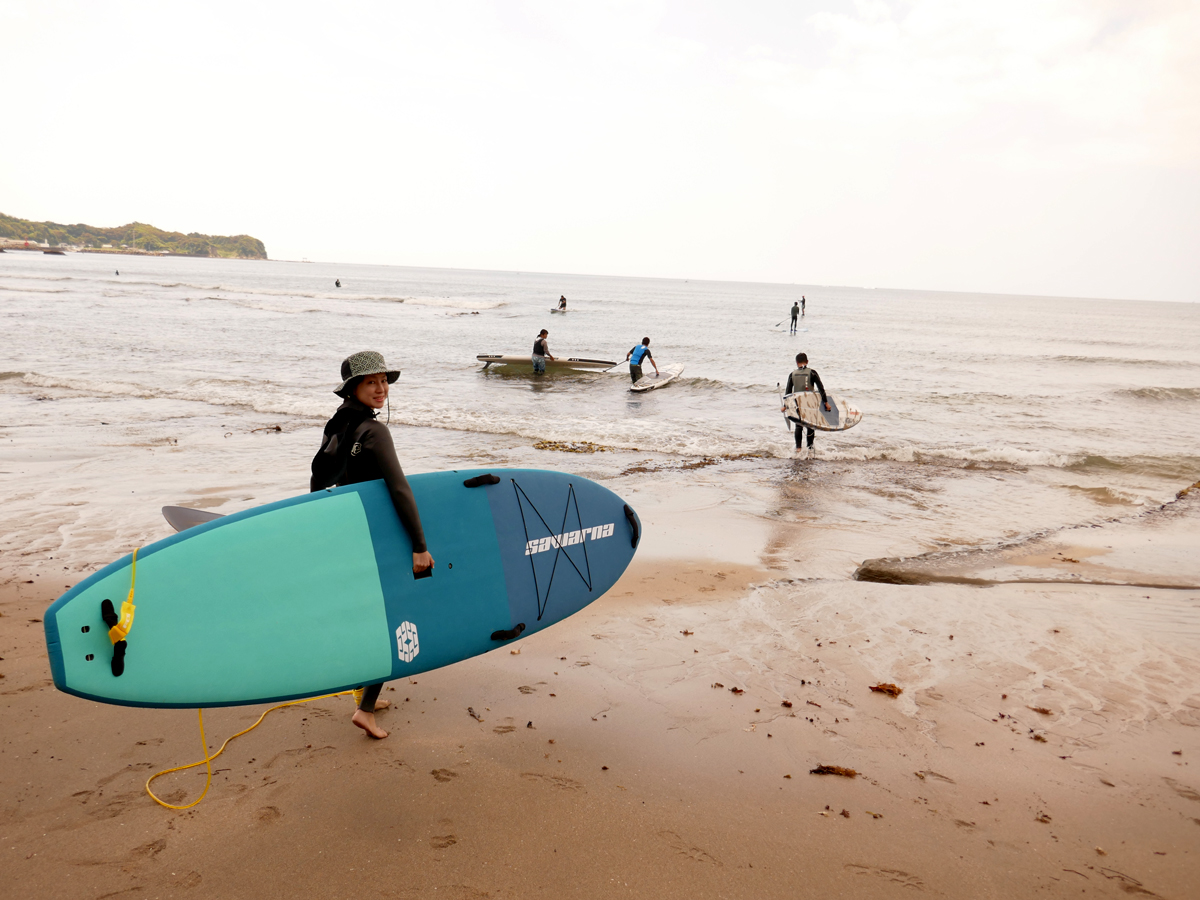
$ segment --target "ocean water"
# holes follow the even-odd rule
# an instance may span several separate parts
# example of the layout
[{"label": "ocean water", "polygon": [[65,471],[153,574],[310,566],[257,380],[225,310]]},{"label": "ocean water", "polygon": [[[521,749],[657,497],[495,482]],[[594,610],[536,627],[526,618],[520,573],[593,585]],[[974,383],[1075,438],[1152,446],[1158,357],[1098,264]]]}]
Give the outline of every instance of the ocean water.
[{"label": "ocean water", "polygon": [[[665,523],[700,519],[723,504],[752,523],[739,540],[792,564],[805,557],[773,549],[781,525],[809,522],[855,533],[846,550],[916,552],[942,546],[980,545],[1033,531],[1117,516],[1166,499],[1200,477],[1200,305],[963,294],[804,285],[751,284],[305,263],[44,255],[0,253],[0,565],[10,572],[37,569],[73,577],[164,533],[157,507],[176,502],[229,511],[303,492],[321,426],[339,402],[332,392],[343,356],[375,348],[404,373],[393,389],[389,414],[404,465],[412,472],[476,465],[532,465],[580,472],[663,509]],[[814,459],[791,460],[792,438],[778,409],[777,387],[803,349],[829,390],[843,395],[865,413],[861,425],[843,434],[818,434]],[[544,326],[553,354],[619,359],[645,335],[659,363],[686,365],[681,381],[646,395],[629,394],[627,369],[532,376],[530,370],[480,367],[476,353],[527,354]],[[540,440],[596,443],[612,449],[587,455],[538,450]],[[803,293],[809,302],[799,335],[787,334],[788,309]],[[689,511],[673,494],[675,485],[690,485],[712,500]],[[561,293],[570,301],[566,317],[548,313]],[[688,545],[659,534],[661,552]]]}]

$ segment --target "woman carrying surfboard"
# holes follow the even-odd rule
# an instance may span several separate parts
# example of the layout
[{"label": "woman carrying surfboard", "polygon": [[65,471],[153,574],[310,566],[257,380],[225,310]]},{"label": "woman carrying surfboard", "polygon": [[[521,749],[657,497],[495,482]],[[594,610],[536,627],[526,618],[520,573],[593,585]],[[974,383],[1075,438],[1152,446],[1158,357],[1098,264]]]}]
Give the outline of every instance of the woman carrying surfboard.
[{"label": "woman carrying surfboard", "polygon": [[[427,548],[419,514],[412,491],[397,458],[390,432],[385,424],[377,421],[376,414],[387,402],[390,384],[396,380],[401,371],[388,369],[381,354],[374,351],[363,351],[346,358],[341,365],[342,384],[333,391],[344,401],[325,427],[321,448],[312,461],[311,491],[381,479],[385,482],[400,520],[412,543],[412,567],[414,574],[433,569],[434,561]],[[389,735],[376,724],[375,712],[389,704],[378,699],[383,682],[366,686],[354,695],[359,701],[352,722],[378,740]]]}]

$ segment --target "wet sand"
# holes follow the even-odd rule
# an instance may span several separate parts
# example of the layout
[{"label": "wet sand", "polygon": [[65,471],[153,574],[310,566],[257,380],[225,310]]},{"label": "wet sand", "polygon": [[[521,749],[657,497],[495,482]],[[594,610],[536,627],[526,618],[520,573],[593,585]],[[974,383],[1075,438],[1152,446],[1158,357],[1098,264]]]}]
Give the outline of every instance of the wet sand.
[{"label": "wet sand", "polygon": [[[559,626],[491,654],[389,686],[380,722],[392,735],[377,743],[350,725],[351,701],[338,697],[278,711],[218,758],[210,795],[192,811],[174,812],[153,804],[142,787],[149,773],[200,758],[195,712],[111,708],[58,693],[50,683],[39,616],[66,584],[11,577],[0,589],[0,841],[8,896],[66,897],[865,897],[1194,896],[1200,857],[1200,733],[1199,592],[1178,589],[1048,583],[898,585],[853,581],[847,572],[805,583],[764,552],[767,563],[641,556],[609,595]],[[1172,575],[1148,548],[1192,532],[1200,505],[1190,498],[1152,522],[1114,527],[1105,539],[1112,555],[1139,553],[1141,582]],[[204,717],[211,746],[254,721],[260,708],[212,710]],[[160,797],[185,803],[202,789],[205,777],[193,770],[157,780]],[[690,513],[677,495],[646,506],[645,517],[676,528]],[[1020,562],[1054,575],[1063,565],[1053,553]],[[855,769],[857,778],[809,774],[819,764]],[[904,688],[896,699],[868,689],[881,681]]]}]

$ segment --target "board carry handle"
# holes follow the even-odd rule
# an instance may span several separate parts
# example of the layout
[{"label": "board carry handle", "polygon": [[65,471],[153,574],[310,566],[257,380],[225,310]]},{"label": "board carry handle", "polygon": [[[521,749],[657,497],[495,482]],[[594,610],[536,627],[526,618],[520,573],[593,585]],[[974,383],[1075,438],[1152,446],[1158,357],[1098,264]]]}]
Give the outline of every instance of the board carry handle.
[{"label": "board carry handle", "polygon": [[526,627],[524,623],[519,623],[511,629],[503,630],[497,630],[491,633],[490,639],[494,641],[505,641],[514,639],[520,636]]},{"label": "board carry handle", "polygon": [[413,575],[414,580],[432,577],[433,573],[433,566],[429,566],[429,567],[418,572],[414,570]]},{"label": "board carry handle", "polygon": [[501,479],[493,474],[486,474],[480,475],[464,480],[464,487],[471,488],[488,485],[492,485],[500,483]]},{"label": "board carry handle", "polygon": [[632,532],[631,547],[636,549],[638,545],[640,537],[640,527],[634,510],[626,503],[624,506],[624,513],[630,525]]}]

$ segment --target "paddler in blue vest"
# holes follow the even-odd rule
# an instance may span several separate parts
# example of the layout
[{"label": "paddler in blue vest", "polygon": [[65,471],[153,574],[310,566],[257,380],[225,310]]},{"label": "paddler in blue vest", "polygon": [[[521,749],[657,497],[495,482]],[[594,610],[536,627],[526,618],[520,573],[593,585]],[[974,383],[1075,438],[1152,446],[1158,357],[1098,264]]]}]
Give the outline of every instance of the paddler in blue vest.
[{"label": "paddler in blue vest", "polygon": [[635,345],[627,354],[627,359],[630,363],[630,373],[632,382],[636,384],[643,376],[641,361],[648,358],[654,367],[656,376],[660,374],[656,364],[649,349],[650,337],[644,337],[639,345]]},{"label": "paddler in blue vest", "polygon": [[[815,370],[808,367],[808,356],[804,353],[799,353],[796,357],[796,368],[788,376],[785,394],[804,392],[819,391],[825,411],[832,411],[826,393],[819,375]],[[803,448],[803,434],[806,426],[797,421],[795,429],[795,446],[798,455]],[[815,430],[811,427],[807,427],[807,444],[809,451],[814,447]],[[780,411],[786,411],[785,407]]]}]

